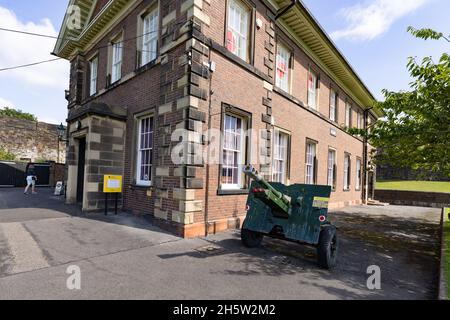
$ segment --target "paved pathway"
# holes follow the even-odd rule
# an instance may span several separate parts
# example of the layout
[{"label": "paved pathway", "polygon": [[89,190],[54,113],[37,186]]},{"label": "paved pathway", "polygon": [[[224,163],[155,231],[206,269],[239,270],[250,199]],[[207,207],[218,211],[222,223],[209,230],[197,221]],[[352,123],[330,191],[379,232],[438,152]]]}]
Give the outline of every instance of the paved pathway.
[{"label": "paved pathway", "polygon": [[[0,189],[0,299],[252,299],[434,299],[436,295],[439,210],[407,207],[354,207],[331,214],[340,229],[341,241],[340,266],[332,272],[320,270],[316,267],[314,249],[276,240],[266,240],[262,248],[254,250],[243,248],[237,232],[229,232],[205,239],[183,240],[153,227],[146,219],[123,214],[106,218],[101,215],[84,216],[76,207],[64,205],[61,199],[52,196],[50,190],[42,189],[38,196],[24,196],[18,189]],[[379,265],[382,271],[382,291],[369,291],[366,286],[367,277],[366,270],[369,265]],[[73,265],[80,267],[82,289],[78,291],[67,290],[67,268]]]}]

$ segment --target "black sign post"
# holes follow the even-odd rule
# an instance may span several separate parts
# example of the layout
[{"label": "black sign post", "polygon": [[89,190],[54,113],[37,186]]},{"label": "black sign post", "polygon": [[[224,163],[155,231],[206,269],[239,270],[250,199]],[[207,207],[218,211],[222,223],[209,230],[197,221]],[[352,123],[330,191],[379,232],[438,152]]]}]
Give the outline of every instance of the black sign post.
[{"label": "black sign post", "polygon": [[[114,193],[115,205],[115,211],[114,209],[115,215],[118,215],[118,209],[119,193]],[[109,215],[108,214],[108,194],[110,193],[105,193],[105,216]]]}]

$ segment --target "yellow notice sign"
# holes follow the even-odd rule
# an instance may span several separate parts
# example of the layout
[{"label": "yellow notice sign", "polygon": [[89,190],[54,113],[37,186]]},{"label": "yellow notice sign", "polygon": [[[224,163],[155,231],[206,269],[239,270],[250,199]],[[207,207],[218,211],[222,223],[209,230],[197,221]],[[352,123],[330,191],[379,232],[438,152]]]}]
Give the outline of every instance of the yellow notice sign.
[{"label": "yellow notice sign", "polygon": [[122,193],[123,176],[108,175],[105,175],[104,178],[104,193]]},{"label": "yellow notice sign", "polygon": [[313,208],[317,208],[324,209],[328,208],[329,204],[330,198],[320,197],[314,197],[313,202]]}]

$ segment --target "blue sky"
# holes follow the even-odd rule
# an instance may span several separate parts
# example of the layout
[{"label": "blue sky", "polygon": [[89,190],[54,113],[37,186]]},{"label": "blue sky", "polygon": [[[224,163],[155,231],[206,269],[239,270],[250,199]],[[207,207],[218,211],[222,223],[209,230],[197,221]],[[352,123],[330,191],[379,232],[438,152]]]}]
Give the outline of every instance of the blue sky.
[{"label": "blue sky", "polygon": [[[332,36],[338,47],[344,54],[360,76],[377,98],[382,98],[381,89],[398,90],[407,89],[410,80],[405,66],[409,56],[423,57],[431,55],[437,57],[444,51],[449,51],[450,46],[445,42],[424,41],[415,39],[406,32],[406,28],[410,25],[417,27],[430,27],[450,35],[450,24],[448,16],[450,9],[450,1],[446,0],[303,0],[328,33]],[[12,72],[0,72],[0,106],[9,105],[37,115],[41,120],[56,123],[64,122],[67,114],[64,91],[68,86],[68,77],[69,67],[67,62],[61,61]],[[57,35],[68,1],[64,0],[0,0],[0,27]],[[4,33],[0,31],[0,68],[23,64],[53,58],[49,54],[53,47],[54,41]]]}]

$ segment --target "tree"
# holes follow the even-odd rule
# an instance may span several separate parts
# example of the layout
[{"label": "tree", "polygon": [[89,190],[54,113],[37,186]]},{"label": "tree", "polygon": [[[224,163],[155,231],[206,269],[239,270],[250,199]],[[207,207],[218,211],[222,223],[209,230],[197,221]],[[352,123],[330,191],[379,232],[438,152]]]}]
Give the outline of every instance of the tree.
[{"label": "tree", "polygon": [[12,161],[16,159],[15,155],[9,152],[2,147],[0,145],[0,160],[8,161]]},{"label": "tree", "polygon": [[[365,133],[371,144],[378,149],[375,161],[380,164],[388,164],[395,167],[409,167],[416,170],[420,169],[443,173],[450,177],[450,54],[444,53],[437,62],[433,61],[432,57],[426,57],[420,63],[413,57],[408,59],[408,70],[414,80],[410,85],[411,91],[395,92],[384,90],[385,102],[378,102],[378,106],[385,114],[385,118],[381,119],[371,128],[370,133]],[[450,42],[443,34],[430,29],[423,29],[417,30],[411,27],[407,30],[415,36],[422,39],[444,40]]]},{"label": "tree", "polygon": [[0,116],[6,116],[18,119],[20,119],[32,121],[37,121],[37,117],[32,114],[21,111],[23,110],[18,110],[7,107],[3,108],[5,109],[0,109]]}]

